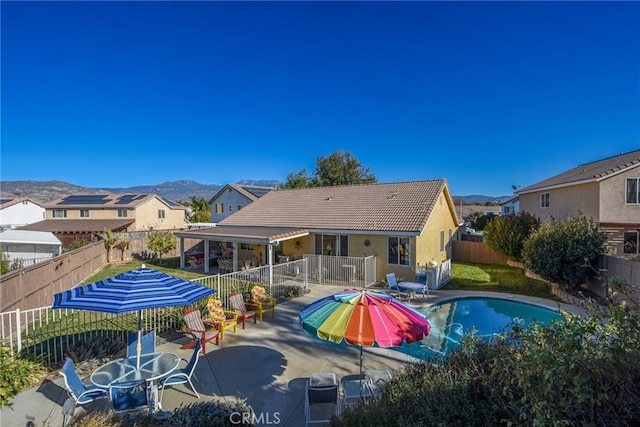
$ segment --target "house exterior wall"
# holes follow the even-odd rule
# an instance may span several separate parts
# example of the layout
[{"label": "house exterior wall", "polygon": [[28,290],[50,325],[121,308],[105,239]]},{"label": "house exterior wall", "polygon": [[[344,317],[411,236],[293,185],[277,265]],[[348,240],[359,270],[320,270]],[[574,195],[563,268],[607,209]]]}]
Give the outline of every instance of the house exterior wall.
[{"label": "house exterior wall", "polygon": [[0,210],[0,226],[14,226],[18,227],[41,221],[45,219],[45,208],[28,200],[26,200],[4,208]]},{"label": "house exterior wall", "polygon": [[600,181],[600,222],[607,223],[627,223],[636,224],[640,222],[640,204],[626,204],[626,179],[631,178],[640,178],[640,166],[633,169],[604,180]]},{"label": "house exterior wall", "polygon": [[[185,228],[185,211],[182,209],[172,209],[157,198],[153,198],[138,206],[135,212],[135,223],[133,224],[135,231],[154,230],[165,230]],[[159,210],[164,210],[164,218],[159,218]]]},{"label": "house exterior wall", "polygon": [[519,200],[515,200],[517,201],[512,201],[504,203],[501,207],[501,215],[503,215],[518,214],[520,210],[520,204]]},{"label": "house exterior wall", "polygon": [[[228,187],[222,194],[212,201],[211,206],[211,212],[212,222],[216,223],[238,211],[238,206],[246,206],[253,201],[231,187]],[[216,213],[216,204],[219,203],[223,204],[224,213]]]},{"label": "house exterior wall", "polygon": [[[127,231],[167,230],[181,228],[185,227],[185,209],[173,209],[157,198],[153,198],[134,208],[130,207],[123,207],[119,208],[109,207],[91,207],[75,208],[58,207],[46,209],[46,219],[57,220],[62,221],[72,219],[95,219],[99,220],[112,219],[130,219],[135,221]],[[56,210],[66,210],[66,218],[54,218],[52,212]],[[127,217],[119,217],[118,213],[120,209],[127,209]],[[89,210],[89,217],[83,217],[80,216],[81,210]],[[158,210],[164,210],[165,218],[159,218]]]},{"label": "house exterior wall", "polygon": [[[440,264],[444,261],[451,258],[451,243],[455,238],[458,227],[454,217],[451,212],[444,194],[440,194],[438,201],[431,214],[421,235],[416,238],[416,252],[417,258],[415,262],[423,266],[431,261],[434,261]],[[441,232],[444,231],[444,250],[441,251]]]},{"label": "house exterior wall", "polygon": [[[543,222],[551,217],[560,221],[565,220],[569,215],[574,216],[581,212],[588,218],[592,218],[596,221],[600,221],[600,215],[599,188],[598,183],[589,183],[533,192],[524,194],[520,194],[520,210],[531,214],[537,217]],[[541,200],[541,194],[549,192],[549,208],[540,208]]]}]

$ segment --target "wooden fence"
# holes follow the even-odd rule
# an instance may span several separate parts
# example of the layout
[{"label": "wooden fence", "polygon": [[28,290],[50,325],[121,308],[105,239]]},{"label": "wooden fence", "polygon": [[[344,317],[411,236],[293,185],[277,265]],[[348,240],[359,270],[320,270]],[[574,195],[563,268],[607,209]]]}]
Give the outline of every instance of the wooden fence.
[{"label": "wooden fence", "polygon": [[[86,280],[107,263],[107,251],[102,241],[98,241],[50,259],[46,261],[13,271],[3,275],[0,280],[0,312],[9,311],[18,308],[22,310],[32,309],[53,304],[53,294],[70,289]],[[124,257],[121,249],[114,247],[112,255],[114,263],[127,262],[135,258],[143,259],[155,255],[147,249],[148,239],[148,232],[139,232],[126,235],[130,240],[130,245]],[[200,239],[185,239],[185,250],[191,249],[203,244]],[[163,256],[168,258],[180,256],[179,243],[176,248]]]},{"label": "wooden fence", "polygon": [[598,267],[602,273],[602,277],[593,279],[588,281],[587,286],[590,291],[602,297],[608,297],[608,287],[605,283],[605,280],[615,277],[622,279],[630,286],[630,293],[629,297],[640,304],[640,262],[623,259],[610,256],[603,256],[599,258]]},{"label": "wooden fence", "polygon": [[452,260],[456,262],[462,262],[486,264],[507,264],[507,261],[511,258],[496,252],[483,242],[465,241],[454,241],[452,247]]}]

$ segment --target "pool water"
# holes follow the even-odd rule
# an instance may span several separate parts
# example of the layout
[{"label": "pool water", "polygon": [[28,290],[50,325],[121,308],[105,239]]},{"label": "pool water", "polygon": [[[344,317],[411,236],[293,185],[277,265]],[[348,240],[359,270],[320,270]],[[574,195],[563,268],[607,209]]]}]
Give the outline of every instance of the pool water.
[{"label": "pool water", "polygon": [[558,311],[531,304],[500,298],[474,297],[465,297],[447,300],[421,311],[425,313],[431,325],[431,333],[419,343],[405,344],[393,349],[423,360],[429,360],[439,356],[444,356],[455,349],[459,348],[461,338],[475,329],[475,336],[488,339],[493,335],[507,332],[516,324],[523,326],[528,326],[535,322],[549,325],[553,319],[562,320]]}]

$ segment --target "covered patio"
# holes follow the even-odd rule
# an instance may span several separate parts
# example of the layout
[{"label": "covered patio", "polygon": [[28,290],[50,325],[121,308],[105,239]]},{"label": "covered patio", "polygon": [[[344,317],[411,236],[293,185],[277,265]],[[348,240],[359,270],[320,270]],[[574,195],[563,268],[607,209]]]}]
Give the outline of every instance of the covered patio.
[{"label": "covered patio", "polygon": [[[309,235],[309,229],[281,228],[240,226],[218,226],[212,227],[192,229],[175,233],[175,237],[179,238],[180,258],[180,268],[184,269],[187,265],[185,245],[185,238],[202,240],[204,244],[203,265],[205,274],[211,273],[209,260],[215,257],[210,248],[210,242],[232,242],[232,256],[229,262],[233,271],[239,271],[239,250],[241,244],[255,245],[265,249],[257,249],[259,265],[269,265],[270,277],[272,276],[271,267],[274,263],[275,253],[275,247],[284,241],[299,238]],[[266,254],[263,261],[262,253]]]}]

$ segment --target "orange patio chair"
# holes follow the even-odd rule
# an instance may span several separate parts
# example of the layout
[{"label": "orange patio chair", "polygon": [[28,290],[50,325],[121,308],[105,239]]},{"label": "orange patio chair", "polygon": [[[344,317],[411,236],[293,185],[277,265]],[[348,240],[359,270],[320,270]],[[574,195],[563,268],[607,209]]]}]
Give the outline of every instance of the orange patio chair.
[{"label": "orange patio chair", "polygon": [[196,344],[196,339],[200,339],[202,346],[202,353],[206,354],[206,343],[215,340],[217,346],[219,343],[220,331],[216,329],[214,325],[207,321],[207,323],[202,319],[200,311],[189,308],[185,312],[184,318],[186,325],[186,331],[192,335],[193,335],[193,340],[189,343],[186,344],[181,347],[182,349],[193,348]]},{"label": "orange patio chair", "polygon": [[257,320],[257,310],[248,310],[243,298],[242,294],[234,292],[230,295],[229,300],[230,306],[232,310],[238,313],[238,321],[241,321],[243,329],[245,329],[246,320],[253,318],[255,324]]}]

